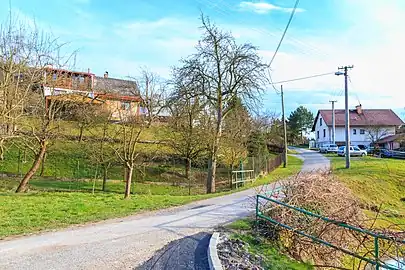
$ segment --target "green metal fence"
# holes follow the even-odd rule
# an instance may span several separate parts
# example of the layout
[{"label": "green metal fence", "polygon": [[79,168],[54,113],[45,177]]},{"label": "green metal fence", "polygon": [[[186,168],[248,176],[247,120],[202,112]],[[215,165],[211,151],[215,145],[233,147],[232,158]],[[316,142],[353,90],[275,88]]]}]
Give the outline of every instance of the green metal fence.
[{"label": "green metal fence", "polygon": [[[278,200],[261,195],[257,195],[256,200],[256,219],[261,218],[270,222],[276,225],[278,225],[299,235],[309,238],[315,242],[333,248],[342,252],[349,255],[371,264],[376,267],[377,270],[381,268],[393,270],[398,270],[398,268],[388,265],[381,261],[379,254],[379,244],[380,240],[387,240],[394,241],[398,243],[405,244],[405,241],[396,239],[392,237],[381,234],[376,233],[371,231],[356,227],[350,225],[346,223],[330,219],[326,217],[307,211],[307,210],[292,206]],[[288,208],[312,217],[314,217],[329,223],[354,231],[368,235],[374,238],[374,258],[365,257],[344,248],[340,247],[299,230],[295,229],[289,225],[283,224],[262,213],[260,210],[260,199],[268,201]]]}]

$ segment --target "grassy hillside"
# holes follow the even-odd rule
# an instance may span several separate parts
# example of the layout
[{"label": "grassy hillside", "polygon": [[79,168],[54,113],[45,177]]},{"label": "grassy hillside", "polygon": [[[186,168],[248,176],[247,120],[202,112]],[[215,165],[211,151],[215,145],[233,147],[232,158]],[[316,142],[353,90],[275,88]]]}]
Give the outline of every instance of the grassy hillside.
[{"label": "grassy hillside", "polygon": [[379,225],[384,226],[391,222],[398,224],[402,224],[403,229],[405,222],[405,160],[383,159],[369,157],[365,158],[352,158],[351,169],[345,169],[345,163],[344,158],[335,157],[330,157],[332,163],[333,171],[360,199],[364,204],[364,208],[369,215],[374,216],[376,211],[381,204],[382,208]]},{"label": "grassy hillside", "polygon": [[[191,197],[188,193],[188,188],[170,185],[134,183],[134,195],[128,200],[123,200],[124,183],[120,181],[111,181],[108,185],[108,192],[104,193],[100,192],[101,184],[100,180],[95,182],[95,194],[92,193],[93,181],[57,181],[53,179],[37,179],[32,181],[30,186],[31,190],[29,193],[18,194],[14,193],[18,180],[2,178],[0,182],[0,239],[12,235],[23,234],[64,227],[71,225],[134,214],[138,212],[164,208],[184,204],[196,200],[227,194],[231,191],[220,192],[213,194],[201,194],[205,190],[193,188]],[[300,170],[302,162],[299,158],[289,157],[290,166],[286,168],[279,167],[269,175],[259,179],[255,182],[233,192],[276,181],[293,174]]]}]

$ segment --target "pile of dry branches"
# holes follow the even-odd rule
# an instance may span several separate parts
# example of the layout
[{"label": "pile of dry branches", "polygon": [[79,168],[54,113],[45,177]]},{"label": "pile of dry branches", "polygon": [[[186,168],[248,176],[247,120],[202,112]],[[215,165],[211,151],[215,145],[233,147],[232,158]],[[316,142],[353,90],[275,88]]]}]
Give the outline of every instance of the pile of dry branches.
[{"label": "pile of dry branches", "polygon": [[[328,172],[319,172],[315,173],[301,173],[282,182],[281,188],[276,191],[267,191],[265,196],[272,196],[288,204],[328,218],[335,221],[366,229],[372,231],[378,215],[373,219],[369,219],[362,213],[361,204],[348,188]],[[338,226],[332,222],[327,222],[317,217],[313,217],[292,209],[270,202],[263,201],[261,205],[261,212],[275,220],[303,232],[360,255],[373,259],[374,250],[373,237]],[[272,236],[277,231],[277,237],[285,247],[290,256],[298,260],[311,262],[315,265],[325,267],[342,268],[342,261],[344,253],[335,249],[316,243],[309,238],[301,236],[293,231],[282,229],[278,226],[264,226],[273,230]],[[395,241],[380,241],[380,247],[381,261],[403,255],[400,251],[400,245],[396,245]],[[366,267],[353,259],[353,264],[350,269]]]}]

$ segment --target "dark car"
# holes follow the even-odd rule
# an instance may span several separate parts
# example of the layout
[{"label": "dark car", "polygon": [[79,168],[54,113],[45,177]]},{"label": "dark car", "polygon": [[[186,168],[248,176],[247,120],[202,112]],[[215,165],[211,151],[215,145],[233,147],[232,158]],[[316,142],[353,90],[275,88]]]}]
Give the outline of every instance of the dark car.
[{"label": "dark car", "polygon": [[393,153],[392,151],[387,149],[381,148],[382,149],[378,149],[378,151],[376,151],[378,156],[382,158],[389,158],[393,157]]}]

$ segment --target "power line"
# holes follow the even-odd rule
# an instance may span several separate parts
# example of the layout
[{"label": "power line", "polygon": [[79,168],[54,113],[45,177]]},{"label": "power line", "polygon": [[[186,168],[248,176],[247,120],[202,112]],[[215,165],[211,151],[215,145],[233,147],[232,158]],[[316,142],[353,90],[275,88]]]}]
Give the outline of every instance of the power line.
[{"label": "power line", "polygon": [[281,38],[276,49],[272,58],[269,64],[269,67],[271,67],[272,62],[273,62],[276,55],[280,47],[288,29],[291,22],[293,18],[296,11],[297,7],[299,3],[299,0],[296,0],[295,4],[292,11],[287,24],[285,28]]},{"label": "power line", "polygon": [[287,82],[291,82],[295,81],[308,79],[324,76],[331,75],[335,73],[336,72],[330,72],[326,73],[319,74],[303,77],[296,78],[282,81],[274,82],[271,83],[272,85],[285,83]]}]

